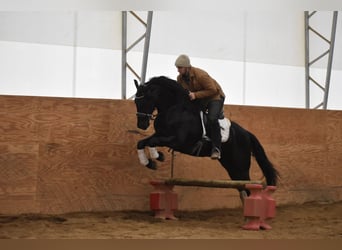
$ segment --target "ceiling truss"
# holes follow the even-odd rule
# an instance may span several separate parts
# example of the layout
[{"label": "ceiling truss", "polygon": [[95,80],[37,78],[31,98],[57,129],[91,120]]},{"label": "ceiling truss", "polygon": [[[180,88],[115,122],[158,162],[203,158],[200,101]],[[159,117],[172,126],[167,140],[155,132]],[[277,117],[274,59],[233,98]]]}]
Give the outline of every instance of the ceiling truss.
[{"label": "ceiling truss", "polygon": [[[333,11],[332,16],[332,22],[331,33],[330,38],[326,38],[323,34],[310,24],[310,19],[314,15],[319,15],[319,12],[315,11],[311,12],[305,11],[304,17],[305,25],[305,87],[306,91],[305,96],[305,100],[306,108],[311,109],[309,108],[317,109],[321,108],[323,109],[327,109],[328,100],[329,94],[330,82],[332,67],[333,56],[335,40],[336,28],[337,21],[338,11]],[[317,57],[313,59],[310,58],[310,40],[309,38],[311,33],[324,41],[328,44],[328,50],[324,51]],[[323,84],[313,77],[311,73],[312,65],[326,57],[328,57],[328,60],[326,70],[325,82]],[[318,88],[323,92],[323,97],[322,101],[314,106],[311,105],[311,99],[310,92],[311,86]]]},{"label": "ceiling truss", "polygon": [[[126,89],[127,73],[128,71],[132,73],[139,79],[140,83],[144,83],[145,82],[148,58],[150,39],[152,22],[153,12],[148,10],[147,15],[147,19],[145,22],[136,12],[130,11],[128,12],[123,10],[122,15],[122,90],[121,99],[127,99]],[[128,15],[132,15],[137,22],[141,24],[145,27],[145,31],[139,38],[135,40],[132,44],[128,45],[127,36],[128,25],[127,18]],[[136,69],[134,69],[128,61],[127,56],[130,51],[142,41],[144,41],[144,48],[143,53],[141,73],[139,75]]]}]

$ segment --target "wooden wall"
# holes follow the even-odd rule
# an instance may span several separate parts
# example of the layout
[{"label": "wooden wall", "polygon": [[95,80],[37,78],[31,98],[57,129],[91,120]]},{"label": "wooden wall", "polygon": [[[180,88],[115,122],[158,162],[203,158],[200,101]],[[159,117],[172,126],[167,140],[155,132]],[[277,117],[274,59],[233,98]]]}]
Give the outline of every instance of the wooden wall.
[{"label": "wooden wall", "polygon": [[[136,141],[152,133],[152,129],[141,131],[136,128],[135,106],[132,101],[116,100],[8,96],[0,96],[0,213],[5,214],[32,213],[63,213],[77,211],[134,210],[149,210],[149,194],[153,188],[148,184],[151,179],[170,177],[170,163],[171,155],[166,147],[161,150],[166,153],[167,160],[160,164],[157,171],[150,170],[140,165],[136,153]],[[274,196],[278,204],[301,203],[309,201],[340,201],[342,197],[342,187],[340,177],[342,173],[342,111],[330,111],[238,106],[225,106],[225,114],[256,135],[263,145],[269,157],[281,173],[282,179]],[[236,190],[192,187],[174,187],[179,195],[179,209],[208,209],[240,206],[238,194]],[[218,162],[203,158],[196,158],[176,153],[174,177],[213,179],[229,178]],[[251,170],[253,179],[259,179],[263,176],[254,161]]]}]

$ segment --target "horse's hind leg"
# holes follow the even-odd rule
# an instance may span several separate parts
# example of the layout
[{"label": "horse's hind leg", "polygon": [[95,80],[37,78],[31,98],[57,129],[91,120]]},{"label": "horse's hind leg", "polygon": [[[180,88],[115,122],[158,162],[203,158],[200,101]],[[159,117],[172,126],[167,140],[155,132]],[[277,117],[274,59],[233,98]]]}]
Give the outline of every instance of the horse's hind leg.
[{"label": "horse's hind leg", "polygon": [[[242,189],[237,190],[239,191],[240,199],[242,203],[243,206],[244,204],[244,202],[245,198],[249,196],[250,195],[250,191],[248,189],[244,188]],[[246,176],[247,177],[240,180],[250,180],[249,176],[249,172],[248,175],[248,177]]]},{"label": "horse's hind leg", "polygon": [[[250,166],[250,158],[245,157],[244,159],[241,154],[240,157],[236,158],[235,157],[235,161],[223,154],[223,156],[220,161],[221,165],[225,168],[228,173],[228,174],[232,180],[250,180],[249,170]],[[243,188],[238,190],[242,204],[243,206],[244,204],[244,199],[249,196],[250,193],[248,189]]]},{"label": "horse's hind leg", "polygon": [[243,190],[239,190],[240,198],[240,199],[242,203],[242,205],[244,205],[244,201],[247,196],[248,198],[248,194],[246,190],[244,188]]}]

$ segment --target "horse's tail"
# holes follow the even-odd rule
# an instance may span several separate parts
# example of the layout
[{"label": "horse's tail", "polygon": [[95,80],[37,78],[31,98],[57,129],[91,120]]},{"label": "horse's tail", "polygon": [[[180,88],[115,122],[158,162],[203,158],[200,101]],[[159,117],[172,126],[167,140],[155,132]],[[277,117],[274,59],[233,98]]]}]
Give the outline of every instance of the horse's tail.
[{"label": "horse's tail", "polygon": [[256,137],[256,136],[249,132],[249,136],[251,141],[252,149],[253,156],[254,156],[264,175],[266,179],[267,185],[276,186],[279,176],[279,172],[275,169],[273,165],[268,158],[265,152],[263,147],[259,141]]}]

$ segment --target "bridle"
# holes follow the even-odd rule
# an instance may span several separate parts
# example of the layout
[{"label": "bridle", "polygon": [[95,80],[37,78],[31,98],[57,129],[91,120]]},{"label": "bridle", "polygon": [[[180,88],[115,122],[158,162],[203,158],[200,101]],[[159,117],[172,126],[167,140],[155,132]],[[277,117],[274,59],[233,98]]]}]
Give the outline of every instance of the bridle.
[{"label": "bridle", "polygon": [[[139,118],[148,118],[150,120],[154,120],[157,116],[157,115],[146,113],[141,112],[137,112],[136,115]],[[140,96],[137,96],[134,98],[139,99],[145,98],[144,97],[144,95]]]}]

